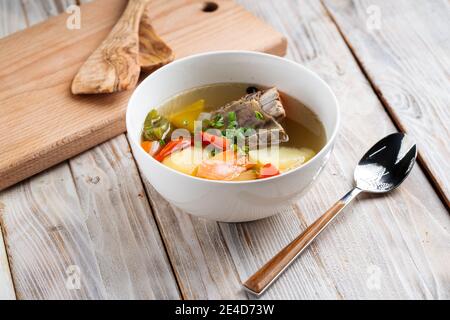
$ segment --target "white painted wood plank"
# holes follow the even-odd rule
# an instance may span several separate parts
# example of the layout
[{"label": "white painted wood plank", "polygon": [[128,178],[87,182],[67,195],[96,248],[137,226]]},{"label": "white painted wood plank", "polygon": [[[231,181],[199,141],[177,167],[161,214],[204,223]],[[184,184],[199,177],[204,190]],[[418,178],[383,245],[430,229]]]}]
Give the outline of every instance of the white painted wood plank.
[{"label": "white painted wood plank", "polygon": [[159,195],[147,181],[146,186],[153,210],[161,230],[161,234],[164,241],[184,299],[246,299],[246,295],[243,291],[232,259],[216,222],[206,220],[193,217],[172,206]]},{"label": "white painted wood plank", "polygon": [[179,295],[177,285],[169,263],[140,178],[125,136],[122,135],[101,145],[70,160],[70,162],[82,208],[86,216],[86,223],[92,242],[105,288],[106,298],[111,299],[178,299]]},{"label": "white painted wood plank", "polygon": [[28,26],[31,26],[43,21],[45,21],[49,17],[54,16],[58,14],[58,8],[54,0],[21,0],[27,19]]},{"label": "white painted wood plank", "polygon": [[411,135],[419,143],[419,154],[423,166],[430,174],[449,207],[450,203],[450,132],[450,79],[449,75],[450,65],[450,2],[446,0],[420,1],[399,0],[395,1],[375,0],[326,0],[325,4],[342,31],[352,50],[366,71],[371,81],[386,104],[388,110],[398,126]]},{"label": "white painted wood plank", "polygon": [[[15,300],[16,298],[14,287],[9,266],[9,262],[7,256],[7,254],[3,237],[2,231],[0,229],[0,300]],[[3,210],[3,205],[0,201],[0,217]]]},{"label": "white painted wood plank", "polygon": [[0,0],[0,38],[8,35],[22,29],[26,28],[27,26],[25,17],[20,1]]},{"label": "white painted wood plank", "polygon": [[6,190],[0,194],[0,200],[3,204],[1,219],[6,234],[5,238],[17,296],[20,299],[97,299],[105,297],[105,291],[87,227],[85,223],[86,217],[81,210],[78,198],[69,167],[66,162],[60,165]]}]

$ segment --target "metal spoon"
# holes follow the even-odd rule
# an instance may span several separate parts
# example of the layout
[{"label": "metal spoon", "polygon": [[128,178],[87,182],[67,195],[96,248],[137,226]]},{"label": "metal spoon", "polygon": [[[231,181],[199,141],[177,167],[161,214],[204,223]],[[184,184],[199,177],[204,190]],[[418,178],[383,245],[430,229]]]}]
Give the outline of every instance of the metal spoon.
[{"label": "metal spoon", "polygon": [[244,288],[253,294],[258,295],[262,294],[277,278],[282,273],[337,215],[352,200],[361,192],[380,193],[388,192],[394,189],[400,185],[408,175],[414,165],[417,153],[416,145],[408,139],[406,135],[402,133],[395,133],[387,136],[378,142],[363,156],[355,170],[354,177],[357,186],[345,195],[301,234],[283,249],[247,280],[244,284]]}]

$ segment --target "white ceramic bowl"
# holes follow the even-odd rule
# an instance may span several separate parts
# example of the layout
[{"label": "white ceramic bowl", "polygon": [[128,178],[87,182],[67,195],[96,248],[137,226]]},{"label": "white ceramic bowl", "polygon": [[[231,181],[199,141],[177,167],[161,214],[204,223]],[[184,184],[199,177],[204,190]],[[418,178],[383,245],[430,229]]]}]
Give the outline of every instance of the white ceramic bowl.
[{"label": "white ceramic bowl", "polygon": [[[329,86],[314,73],[299,64],[286,59],[262,53],[242,51],[220,51],[196,55],[178,60],[167,65],[148,76],[136,89],[130,99],[126,115],[126,125],[133,154],[144,176],[159,193],[173,205],[194,215],[218,221],[233,222],[249,221],[264,218],[282,211],[301,195],[316,178],[328,159],[333,146],[339,124],[339,116],[338,103]],[[166,167],[154,159],[139,146],[144,119],[149,111],[171,97],[186,90],[209,84],[229,82],[248,83],[266,86],[276,86],[279,90],[304,103],[317,115],[325,127],[328,142],[317,155],[303,166],[275,177],[258,180],[234,182],[215,181],[189,176]]]}]

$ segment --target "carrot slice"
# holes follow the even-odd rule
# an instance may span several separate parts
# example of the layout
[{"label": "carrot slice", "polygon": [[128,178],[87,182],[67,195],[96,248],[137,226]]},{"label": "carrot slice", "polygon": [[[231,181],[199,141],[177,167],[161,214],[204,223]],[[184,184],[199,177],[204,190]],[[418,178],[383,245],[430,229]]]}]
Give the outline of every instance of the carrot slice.
[{"label": "carrot slice", "polygon": [[268,163],[261,167],[259,175],[259,178],[266,178],[274,176],[281,174],[280,173],[277,167],[270,163]]},{"label": "carrot slice", "polygon": [[190,146],[192,142],[188,139],[180,139],[178,140],[173,140],[169,142],[162,148],[160,152],[155,155],[154,158],[158,161],[162,162],[165,158],[174,152],[178,151]]},{"label": "carrot slice", "polygon": [[202,141],[207,144],[211,144],[218,148],[222,150],[225,150],[229,148],[230,146],[230,140],[224,137],[220,137],[215,135],[210,134],[206,132],[202,132]]},{"label": "carrot slice", "polygon": [[145,152],[149,153],[152,145],[152,141],[143,141],[141,144],[141,146],[144,150]]}]

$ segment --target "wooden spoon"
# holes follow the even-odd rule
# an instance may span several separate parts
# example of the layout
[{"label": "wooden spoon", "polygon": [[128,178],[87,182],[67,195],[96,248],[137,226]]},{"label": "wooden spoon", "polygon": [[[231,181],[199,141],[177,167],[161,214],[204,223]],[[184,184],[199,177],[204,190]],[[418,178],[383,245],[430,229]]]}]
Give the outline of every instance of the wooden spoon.
[{"label": "wooden spoon", "polygon": [[146,6],[150,0],[129,0],[126,8],[121,17],[107,37],[102,43],[91,55],[79,70],[72,83],[72,94],[110,93],[129,89],[134,87],[138,80],[140,72],[139,49],[139,39],[138,34],[141,17]]},{"label": "wooden spoon", "polygon": [[150,17],[148,12],[149,8],[146,8],[142,17],[139,29],[139,48],[140,54],[139,59],[142,70],[149,73],[170,62],[175,58],[171,48],[156,34],[151,24]]}]

